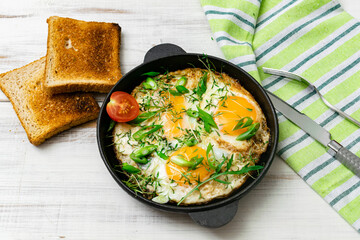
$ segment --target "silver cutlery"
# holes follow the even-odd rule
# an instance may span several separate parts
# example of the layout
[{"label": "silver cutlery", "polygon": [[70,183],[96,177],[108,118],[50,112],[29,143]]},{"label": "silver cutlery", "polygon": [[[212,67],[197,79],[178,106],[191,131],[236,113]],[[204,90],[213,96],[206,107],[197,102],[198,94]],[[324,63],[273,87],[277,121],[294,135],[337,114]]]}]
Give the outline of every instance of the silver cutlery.
[{"label": "silver cutlery", "polygon": [[317,88],[307,80],[299,75],[289,72],[282,70],[275,69],[263,67],[264,74],[265,73],[271,74],[273,75],[280,76],[296,80],[301,82],[307,86],[309,86],[315,90],[320,97],[323,102],[331,109],[336,112],[343,117],[349,120],[355,124],[359,127],[360,127],[360,122],[355,119],[330,103],[326,100]]},{"label": "silver cutlery", "polygon": [[295,124],[328,149],[328,153],[329,153],[337,159],[345,166],[360,178],[360,158],[351,152],[336,141],[331,139],[331,134],[326,130],[310,118],[304,114],[298,111],[287,103],[268,91],[267,92],[269,97],[272,102],[277,110],[281,112],[283,115]]}]

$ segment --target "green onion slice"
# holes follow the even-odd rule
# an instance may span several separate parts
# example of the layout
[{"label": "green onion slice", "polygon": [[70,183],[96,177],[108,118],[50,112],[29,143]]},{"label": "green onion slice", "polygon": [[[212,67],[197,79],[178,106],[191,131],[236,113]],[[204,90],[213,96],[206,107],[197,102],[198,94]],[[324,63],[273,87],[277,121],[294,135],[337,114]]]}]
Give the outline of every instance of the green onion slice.
[{"label": "green onion slice", "polygon": [[144,88],[147,89],[152,90],[156,90],[157,88],[158,87],[156,82],[150,77],[148,77],[143,83]]},{"label": "green onion slice", "polygon": [[133,174],[139,173],[141,170],[133,166],[126,163],[123,163],[122,165],[122,169],[127,172]]},{"label": "green onion slice", "polygon": [[148,73],[144,73],[140,76],[148,76],[152,77],[156,76],[160,74],[159,72],[146,72]]},{"label": "green onion slice", "polygon": [[212,131],[211,130],[210,126],[214,128],[218,129],[218,127],[213,118],[210,114],[201,109],[197,106],[198,112],[199,112],[199,116],[204,122],[204,126],[206,131],[208,132]]},{"label": "green onion slice", "polygon": [[[233,129],[233,131],[247,127],[251,125],[253,121],[250,117],[243,117],[245,118],[241,118],[240,121],[239,119],[237,124]],[[246,122],[243,121],[247,120],[246,121]]]},{"label": "green onion slice", "polygon": [[255,135],[260,126],[260,124],[259,123],[255,123],[250,126],[249,126],[247,131],[239,135],[236,139],[236,140],[240,141],[244,140],[248,140],[249,139]]},{"label": "green onion slice", "polygon": [[177,155],[172,157],[171,156],[170,161],[182,167],[193,167],[194,165],[194,163],[190,161],[187,161],[183,156]]},{"label": "green onion slice", "polygon": [[182,94],[191,92],[185,87],[181,85],[178,86],[176,86],[177,91]]},{"label": "green onion slice", "polygon": [[[151,125],[149,126],[145,126],[143,127],[139,130],[133,134],[133,138],[138,141],[157,131],[158,130],[164,126],[162,125]],[[146,131],[144,130],[151,128],[150,130]]]},{"label": "green onion slice", "polygon": [[183,94],[179,92],[171,89],[169,90],[170,94],[172,94],[174,96],[180,96]]},{"label": "green onion slice", "polygon": [[133,124],[138,124],[143,122],[155,116],[158,112],[156,111],[149,111],[151,112],[146,112],[142,113],[139,115],[134,119],[126,123]]},{"label": "green onion slice", "polygon": [[195,118],[198,118],[199,116],[199,112],[195,110],[190,109],[189,108],[186,112],[188,116]]},{"label": "green onion slice", "polygon": [[177,81],[175,86],[185,86],[187,82],[187,78],[184,76],[183,76]]}]

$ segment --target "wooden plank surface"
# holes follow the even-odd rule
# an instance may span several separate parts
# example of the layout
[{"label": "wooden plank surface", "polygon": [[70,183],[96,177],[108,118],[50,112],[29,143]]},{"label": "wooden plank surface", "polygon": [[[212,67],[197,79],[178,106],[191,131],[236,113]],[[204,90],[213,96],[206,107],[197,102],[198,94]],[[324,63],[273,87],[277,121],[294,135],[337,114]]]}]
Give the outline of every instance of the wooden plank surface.
[{"label": "wooden plank surface", "polygon": [[[151,208],[134,200],[119,188],[106,169],[98,152],[95,136],[95,120],[60,134],[37,147],[30,144],[7,98],[1,92],[0,97],[0,239],[359,239],[359,234],[350,226],[313,191],[280,159],[276,158],[269,172],[261,183],[248,195],[241,200],[238,213],[231,223],[221,229],[207,229],[194,224],[187,215],[162,212]],[[198,0],[173,0],[169,1],[123,0],[84,1],[64,0],[13,0],[0,2],[0,72],[4,72],[23,65],[46,55],[47,24],[45,19],[52,15],[66,16],[86,20],[117,22],[122,28],[121,67],[124,74],[141,63],[147,50],[156,44],[170,42],[182,46],[186,51],[203,53],[223,57],[215,42],[211,38],[211,32]],[[360,17],[360,3],[348,0],[342,0],[346,8],[356,16]]]}]

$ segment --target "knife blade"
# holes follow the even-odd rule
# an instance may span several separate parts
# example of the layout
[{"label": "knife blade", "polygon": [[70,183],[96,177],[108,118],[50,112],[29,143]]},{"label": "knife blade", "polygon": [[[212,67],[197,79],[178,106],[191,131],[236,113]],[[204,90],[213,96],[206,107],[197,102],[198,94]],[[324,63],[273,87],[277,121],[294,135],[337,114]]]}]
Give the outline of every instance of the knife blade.
[{"label": "knife blade", "polygon": [[345,166],[360,178],[360,158],[341,145],[341,144],[331,138],[331,134],[325,129],[318,124],[313,120],[304,114],[298,111],[290,105],[270,92],[266,91],[269,97],[276,109],[282,113],[288,119],[295,124],[328,149],[328,152],[338,160]]}]

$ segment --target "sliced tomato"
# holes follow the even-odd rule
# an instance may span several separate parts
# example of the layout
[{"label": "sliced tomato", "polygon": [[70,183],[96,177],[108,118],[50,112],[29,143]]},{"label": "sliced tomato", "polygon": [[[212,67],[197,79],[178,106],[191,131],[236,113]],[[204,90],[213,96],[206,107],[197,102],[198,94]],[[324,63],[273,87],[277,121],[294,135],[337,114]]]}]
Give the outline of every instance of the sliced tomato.
[{"label": "sliced tomato", "polygon": [[136,100],[133,96],[125,92],[120,91],[116,91],[111,94],[110,98],[110,102],[106,105],[106,110],[111,119],[117,122],[127,122],[132,120],[136,118],[139,114],[139,105]]}]

